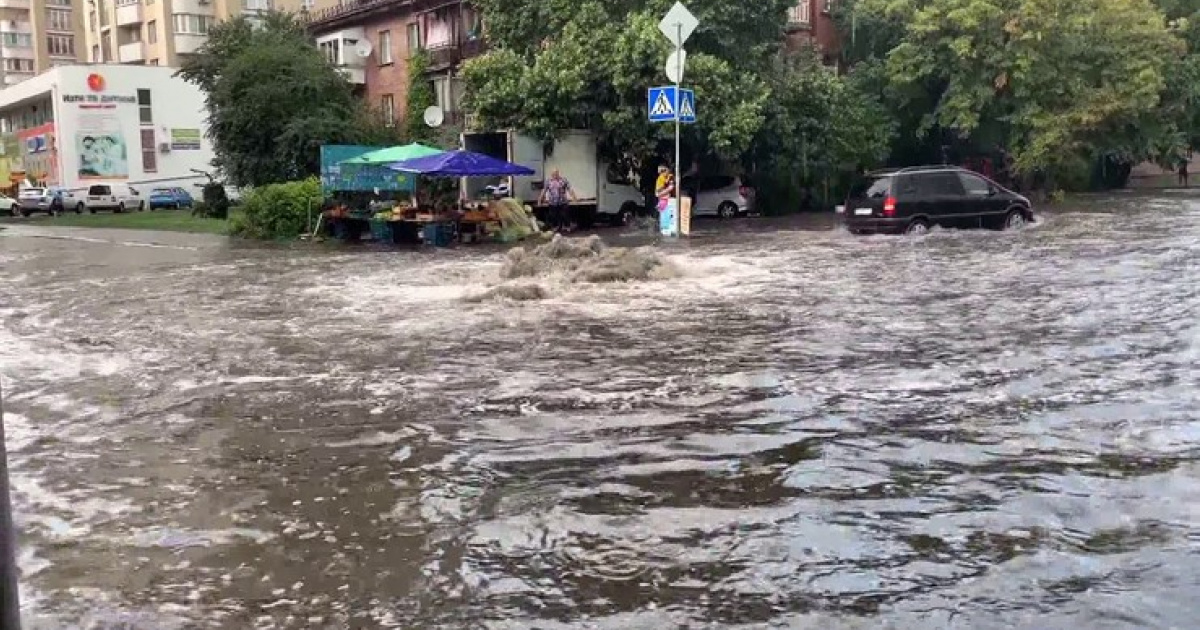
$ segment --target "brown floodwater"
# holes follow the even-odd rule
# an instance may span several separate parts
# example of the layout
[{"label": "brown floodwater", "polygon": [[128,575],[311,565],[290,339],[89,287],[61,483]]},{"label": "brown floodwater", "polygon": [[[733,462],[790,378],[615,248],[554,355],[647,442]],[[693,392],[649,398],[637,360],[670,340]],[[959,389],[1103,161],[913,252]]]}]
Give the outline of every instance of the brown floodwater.
[{"label": "brown floodwater", "polygon": [[[254,246],[212,237],[9,225],[0,235],[0,352],[27,624],[32,628],[151,629],[232,628],[696,629],[701,628],[1194,628],[1200,561],[1200,198],[1165,194],[1088,197],[1016,233],[939,231],[921,238],[852,237],[823,218],[702,223],[693,241],[657,247],[667,272],[624,283],[593,283],[574,265],[502,281],[503,249],[398,251],[322,246]],[[645,244],[645,235],[606,231],[609,245]]]}]

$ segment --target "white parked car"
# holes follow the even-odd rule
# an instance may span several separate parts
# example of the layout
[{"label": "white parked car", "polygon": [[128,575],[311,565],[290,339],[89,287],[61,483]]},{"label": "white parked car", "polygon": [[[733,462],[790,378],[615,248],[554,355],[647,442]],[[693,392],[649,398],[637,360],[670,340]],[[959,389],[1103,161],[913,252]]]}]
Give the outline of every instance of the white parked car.
[{"label": "white parked car", "polygon": [[682,189],[683,193],[693,199],[692,216],[714,215],[724,219],[745,215],[753,212],[754,190],[736,176],[684,176]]},{"label": "white parked car", "polygon": [[145,211],[146,205],[139,192],[126,184],[92,184],[86,191],[82,197],[77,203],[76,210],[81,211],[85,209],[90,213],[94,213],[100,210],[109,210],[115,213],[120,213],[129,210]]},{"label": "white parked car", "polygon": [[19,213],[19,202],[16,200],[0,192],[0,215],[15,216]]}]

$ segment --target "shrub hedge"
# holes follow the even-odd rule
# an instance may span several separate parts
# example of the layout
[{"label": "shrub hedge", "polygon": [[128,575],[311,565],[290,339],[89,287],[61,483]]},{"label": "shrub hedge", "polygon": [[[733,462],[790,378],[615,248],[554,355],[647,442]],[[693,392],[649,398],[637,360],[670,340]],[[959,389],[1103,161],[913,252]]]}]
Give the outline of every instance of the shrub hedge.
[{"label": "shrub hedge", "polygon": [[241,205],[242,213],[234,217],[231,232],[235,235],[257,239],[292,239],[301,235],[315,223],[322,199],[320,184],[316,177],[303,180],[269,185],[253,189],[244,197]]}]

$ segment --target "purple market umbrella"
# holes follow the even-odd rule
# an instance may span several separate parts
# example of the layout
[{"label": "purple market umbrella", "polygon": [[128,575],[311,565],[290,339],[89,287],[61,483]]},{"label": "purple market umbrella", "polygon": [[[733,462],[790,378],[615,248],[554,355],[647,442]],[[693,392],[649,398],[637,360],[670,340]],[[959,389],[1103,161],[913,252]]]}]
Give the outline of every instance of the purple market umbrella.
[{"label": "purple market umbrella", "polygon": [[419,174],[433,177],[510,176],[535,175],[535,170],[485,155],[463,150],[459,150],[401,161],[387,165],[394,170]]}]

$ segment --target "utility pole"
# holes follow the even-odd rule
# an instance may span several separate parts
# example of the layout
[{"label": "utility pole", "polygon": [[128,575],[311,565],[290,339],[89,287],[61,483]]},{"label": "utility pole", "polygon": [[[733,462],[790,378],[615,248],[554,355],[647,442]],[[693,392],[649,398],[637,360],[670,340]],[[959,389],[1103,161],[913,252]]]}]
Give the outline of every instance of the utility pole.
[{"label": "utility pole", "polygon": [[675,220],[675,233],[682,236],[682,187],[681,154],[681,123],[680,106],[682,102],[681,83],[682,79],[683,61],[682,45],[684,40],[682,35],[683,29],[683,22],[676,22],[676,29],[676,62],[675,101],[674,105],[675,111],[675,193],[676,197]]},{"label": "utility pole", "polygon": [[3,416],[3,391],[0,383],[0,630],[20,630],[20,609],[18,595],[16,556],[16,539],[12,516],[12,506],[10,498],[6,447]]}]

